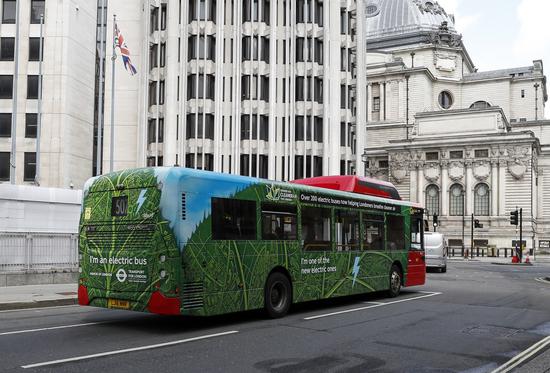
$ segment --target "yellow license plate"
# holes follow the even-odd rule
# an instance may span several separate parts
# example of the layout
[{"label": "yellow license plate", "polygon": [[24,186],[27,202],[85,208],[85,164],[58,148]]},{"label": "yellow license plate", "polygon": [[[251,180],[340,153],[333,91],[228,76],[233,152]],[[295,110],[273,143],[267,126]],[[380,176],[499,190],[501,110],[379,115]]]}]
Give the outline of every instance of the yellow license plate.
[{"label": "yellow license plate", "polygon": [[129,309],[130,307],[130,303],[131,302],[122,300],[114,299],[109,299],[108,302],[108,308],[125,309]]}]

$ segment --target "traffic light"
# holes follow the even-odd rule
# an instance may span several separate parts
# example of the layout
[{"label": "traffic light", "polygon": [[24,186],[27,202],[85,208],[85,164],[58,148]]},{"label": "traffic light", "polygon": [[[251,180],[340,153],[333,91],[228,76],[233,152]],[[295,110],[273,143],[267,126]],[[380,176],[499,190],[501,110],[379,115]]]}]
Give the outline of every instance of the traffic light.
[{"label": "traffic light", "polygon": [[433,226],[436,227],[438,226],[438,216],[439,215],[435,214],[433,216]]},{"label": "traffic light", "polygon": [[474,222],[474,227],[477,228],[483,228],[483,224],[480,224],[479,220],[477,219],[475,219]]},{"label": "traffic light", "polygon": [[510,212],[510,224],[512,225],[516,225],[516,227],[519,223],[519,219],[518,218],[519,214],[518,210],[515,210]]}]

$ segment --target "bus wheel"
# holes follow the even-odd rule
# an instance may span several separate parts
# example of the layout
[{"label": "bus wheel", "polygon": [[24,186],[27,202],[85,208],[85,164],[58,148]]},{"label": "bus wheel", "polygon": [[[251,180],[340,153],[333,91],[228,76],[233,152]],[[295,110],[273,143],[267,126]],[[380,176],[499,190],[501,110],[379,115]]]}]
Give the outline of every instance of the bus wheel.
[{"label": "bus wheel", "polygon": [[279,272],[274,272],[269,277],[266,283],[264,298],[265,309],[269,317],[274,318],[279,318],[285,316],[290,307],[292,296],[292,291],[289,279],[283,274]]},{"label": "bus wheel", "polygon": [[390,273],[390,287],[388,293],[390,297],[396,297],[399,295],[401,288],[402,280],[402,276],[401,271],[398,266],[394,265],[392,265]]}]

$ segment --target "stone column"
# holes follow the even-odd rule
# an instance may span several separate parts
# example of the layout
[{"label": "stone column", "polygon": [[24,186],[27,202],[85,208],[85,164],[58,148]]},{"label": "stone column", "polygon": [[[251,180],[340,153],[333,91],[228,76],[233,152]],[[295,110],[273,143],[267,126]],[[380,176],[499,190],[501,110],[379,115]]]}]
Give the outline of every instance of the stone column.
[{"label": "stone column", "polygon": [[372,84],[368,84],[368,88],[367,105],[367,121],[372,121],[372,113],[373,105],[372,88]]},{"label": "stone column", "polygon": [[473,212],[473,184],[474,184],[472,167],[473,163],[470,159],[465,162],[466,173],[465,171],[465,180],[466,202],[465,200],[466,206],[466,216],[469,217]]},{"label": "stone column", "polygon": [[499,215],[498,202],[498,160],[494,159],[491,162],[491,216],[495,217]]},{"label": "stone column", "polygon": [[443,162],[441,166],[441,191],[440,189],[441,200],[440,198],[441,203],[440,214],[443,216],[449,216],[449,175],[448,166],[449,166],[448,162]]},{"label": "stone column", "polygon": [[386,98],[386,82],[381,82],[380,85],[380,120],[381,122],[385,120],[386,112],[385,114]]},{"label": "stone column", "polygon": [[498,176],[499,180],[498,185],[498,215],[501,216],[506,214],[506,181],[507,163],[506,159],[500,159],[499,162]]},{"label": "stone column", "polygon": [[412,161],[409,167],[410,167],[410,198],[411,202],[418,202],[415,200],[417,196],[417,172],[415,164]]},{"label": "stone column", "polygon": [[417,193],[417,202],[423,204],[424,204],[424,186],[425,182],[424,173],[424,165],[421,161],[417,164],[418,170]]}]

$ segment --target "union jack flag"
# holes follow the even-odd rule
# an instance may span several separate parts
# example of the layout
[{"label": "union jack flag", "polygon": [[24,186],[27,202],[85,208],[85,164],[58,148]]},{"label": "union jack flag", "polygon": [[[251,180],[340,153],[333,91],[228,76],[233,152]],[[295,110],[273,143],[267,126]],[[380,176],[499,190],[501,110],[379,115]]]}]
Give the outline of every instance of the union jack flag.
[{"label": "union jack flag", "polygon": [[119,29],[117,24],[115,22],[115,34],[114,43],[116,48],[117,46],[120,50],[123,62],[126,70],[130,72],[131,76],[137,74],[137,70],[131,61],[130,57],[130,53],[126,44],[124,37],[121,33]]}]

